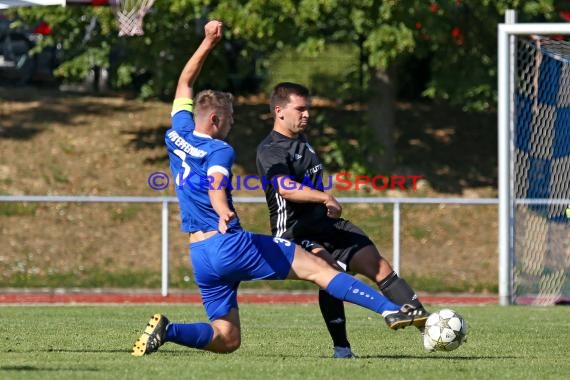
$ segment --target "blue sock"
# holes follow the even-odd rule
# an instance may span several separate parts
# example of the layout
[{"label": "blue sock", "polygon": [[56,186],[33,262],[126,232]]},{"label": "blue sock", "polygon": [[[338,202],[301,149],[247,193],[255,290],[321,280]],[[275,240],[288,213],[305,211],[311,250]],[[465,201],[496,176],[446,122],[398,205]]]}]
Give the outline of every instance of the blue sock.
[{"label": "blue sock", "polygon": [[167,328],[166,332],[165,341],[175,343],[189,347],[201,349],[207,346],[212,340],[214,331],[210,324],[206,323],[189,323],[185,324],[179,323],[170,323]]},{"label": "blue sock", "polygon": [[336,275],[327,286],[326,291],[334,297],[359,305],[373,311],[381,314],[386,311],[395,311],[400,309],[400,306],[391,302],[377,291],[372,288],[361,281],[345,273],[341,272]]}]

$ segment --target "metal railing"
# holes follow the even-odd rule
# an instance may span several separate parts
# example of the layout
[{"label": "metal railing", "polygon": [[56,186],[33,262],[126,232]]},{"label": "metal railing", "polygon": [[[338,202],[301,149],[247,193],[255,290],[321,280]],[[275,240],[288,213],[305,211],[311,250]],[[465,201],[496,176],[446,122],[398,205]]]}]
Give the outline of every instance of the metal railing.
[{"label": "metal railing", "polygon": [[[178,203],[178,199],[174,197],[110,196],[52,196],[12,195],[0,195],[0,202],[35,202],[88,203],[162,203],[162,215],[161,222],[162,226],[161,275],[161,295],[168,296],[168,222],[169,216],[168,203]],[[365,197],[341,197],[336,199],[342,204],[393,204],[393,254],[392,265],[396,273],[400,273],[400,219],[401,213],[400,204],[449,204],[472,205],[498,205],[499,201],[495,198],[397,198]],[[233,197],[234,203],[266,203],[265,197]]]}]

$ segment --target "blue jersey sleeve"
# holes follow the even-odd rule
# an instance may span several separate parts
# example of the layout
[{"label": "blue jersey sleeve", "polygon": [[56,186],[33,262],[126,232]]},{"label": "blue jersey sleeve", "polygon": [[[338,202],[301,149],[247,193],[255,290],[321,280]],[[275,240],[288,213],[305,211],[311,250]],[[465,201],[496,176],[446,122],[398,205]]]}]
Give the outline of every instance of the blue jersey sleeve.
[{"label": "blue jersey sleeve", "polygon": [[171,121],[173,130],[186,131],[191,131],[195,129],[195,125],[192,110],[193,112],[193,103],[192,99],[186,98],[178,98],[174,100],[171,115]]},{"label": "blue jersey sleeve", "polygon": [[215,150],[208,155],[207,160],[206,166],[207,170],[207,175],[211,175],[212,173],[217,172],[222,174],[228,177],[230,176],[232,166],[235,160],[235,151],[228,143],[222,142],[223,145],[218,149]]}]

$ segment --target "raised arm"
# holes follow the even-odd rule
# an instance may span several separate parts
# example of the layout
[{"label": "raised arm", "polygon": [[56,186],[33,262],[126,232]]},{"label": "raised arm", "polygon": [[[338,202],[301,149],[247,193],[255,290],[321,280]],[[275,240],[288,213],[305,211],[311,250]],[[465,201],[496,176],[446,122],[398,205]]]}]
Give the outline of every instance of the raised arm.
[{"label": "raised arm", "polygon": [[176,91],[175,98],[193,98],[193,85],[201,70],[203,64],[211,50],[212,50],[221,39],[223,29],[223,25],[221,21],[212,20],[207,23],[204,28],[205,34],[204,38],[200,45],[185,65],[179,77]]}]

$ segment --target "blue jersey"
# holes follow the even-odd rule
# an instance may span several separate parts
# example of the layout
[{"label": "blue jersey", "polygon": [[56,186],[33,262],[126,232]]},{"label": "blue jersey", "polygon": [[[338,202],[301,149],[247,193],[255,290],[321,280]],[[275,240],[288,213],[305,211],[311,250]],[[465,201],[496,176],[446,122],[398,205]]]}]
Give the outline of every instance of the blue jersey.
[{"label": "blue jersey", "polygon": [[[231,196],[231,168],[235,158],[235,153],[232,147],[225,142],[195,131],[195,125],[192,110],[192,99],[179,98],[174,101],[171,120],[172,128],[167,131],[165,139],[169,157],[171,173],[179,202],[181,217],[181,230],[185,232],[206,231],[218,230],[219,217],[213,207],[209,198],[208,191],[212,188],[210,176],[216,172],[226,175],[227,185],[225,189],[230,209],[235,212]],[[237,216],[228,223],[228,230],[241,229]]]}]

